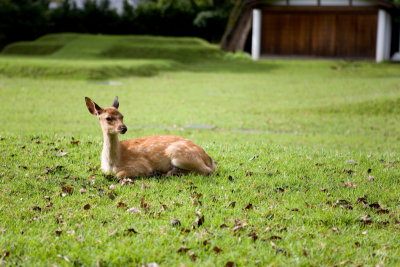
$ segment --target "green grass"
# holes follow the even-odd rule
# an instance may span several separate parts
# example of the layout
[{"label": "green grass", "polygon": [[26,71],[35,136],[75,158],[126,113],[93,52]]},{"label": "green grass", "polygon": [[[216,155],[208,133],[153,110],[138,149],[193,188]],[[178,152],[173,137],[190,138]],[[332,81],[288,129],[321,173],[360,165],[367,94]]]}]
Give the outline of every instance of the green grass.
[{"label": "green grass", "polygon": [[29,42],[19,42],[11,44],[4,48],[0,55],[0,73],[12,77],[52,78],[85,79],[104,79],[116,77],[139,76],[153,76],[164,70],[173,70],[180,69],[183,64],[190,64],[200,61],[208,61],[217,59],[230,60],[216,47],[199,38],[152,37],[148,36],[118,36],[80,34],[64,33],[66,34],[50,34]]},{"label": "green grass", "polygon": [[[223,266],[228,262],[234,262],[239,266],[342,266],[398,266],[400,262],[400,197],[400,118],[399,114],[400,84],[400,65],[364,62],[271,60],[254,62],[223,55],[223,60],[194,58],[189,62],[160,56],[162,64],[172,64],[148,76],[113,74],[117,65],[130,66],[158,59],[112,59],[102,57],[96,47],[113,47],[105,36],[94,36],[105,39],[97,42],[92,52],[99,56],[76,59],[71,55],[83,51],[77,49],[58,57],[53,54],[45,57],[3,56],[0,61],[8,64],[7,69],[18,68],[19,64],[29,66],[58,66],[66,71],[60,76],[43,72],[38,75],[9,75],[2,69],[0,79],[0,158],[0,264],[30,266],[69,265],[100,266],[140,265],[155,262],[160,266],[198,265],[203,266]],[[175,134],[191,139],[203,147],[219,164],[218,172],[210,177],[196,176],[136,179],[134,184],[121,186],[114,178],[105,176],[100,171],[101,134],[98,122],[86,109],[83,97],[88,96],[102,106],[110,106],[115,95],[119,96],[123,115],[129,130],[122,139],[157,134]],[[76,70],[106,65],[105,73],[96,80]],[[80,38],[76,35],[59,35],[40,38],[68,44]],[[196,211],[204,217],[204,224],[198,225]],[[134,207],[142,213],[131,214],[125,210]],[[124,37],[141,39],[151,43],[151,37]],[[181,225],[170,225],[174,219],[180,219]]]}]

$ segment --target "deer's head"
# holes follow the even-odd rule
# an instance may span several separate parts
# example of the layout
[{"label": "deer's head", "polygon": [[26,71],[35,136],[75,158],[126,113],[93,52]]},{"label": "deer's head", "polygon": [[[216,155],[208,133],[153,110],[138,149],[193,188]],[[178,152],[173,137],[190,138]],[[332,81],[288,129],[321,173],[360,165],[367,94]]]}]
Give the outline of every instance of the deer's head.
[{"label": "deer's head", "polygon": [[89,98],[85,97],[86,104],[88,109],[90,113],[98,117],[103,133],[110,134],[117,134],[119,133],[124,134],[127,130],[127,128],[123,122],[123,116],[118,110],[119,104],[118,97],[116,96],[113,103],[112,107],[102,108]]}]

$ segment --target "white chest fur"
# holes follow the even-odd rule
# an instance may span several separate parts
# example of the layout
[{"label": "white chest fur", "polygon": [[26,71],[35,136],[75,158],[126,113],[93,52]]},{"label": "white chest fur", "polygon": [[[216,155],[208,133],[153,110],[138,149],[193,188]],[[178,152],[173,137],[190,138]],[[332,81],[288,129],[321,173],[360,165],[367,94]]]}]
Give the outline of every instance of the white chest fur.
[{"label": "white chest fur", "polygon": [[101,159],[101,167],[103,172],[108,173],[115,173],[118,165],[119,157],[119,145],[118,136],[116,135],[111,135],[105,134],[104,137],[103,147]]}]

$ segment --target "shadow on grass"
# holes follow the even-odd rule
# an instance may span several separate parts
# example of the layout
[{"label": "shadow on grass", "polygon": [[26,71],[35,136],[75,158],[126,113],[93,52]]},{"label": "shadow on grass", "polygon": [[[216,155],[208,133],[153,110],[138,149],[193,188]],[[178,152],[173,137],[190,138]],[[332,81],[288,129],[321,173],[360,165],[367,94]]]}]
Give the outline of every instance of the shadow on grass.
[{"label": "shadow on grass", "polygon": [[264,61],[262,62],[254,62],[250,60],[240,60],[220,59],[208,60],[186,63],[168,59],[103,59],[87,60],[59,59],[43,57],[21,56],[0,56],[0,74],[9,77],[49,78],[54,79],[60,78],[69,79],[104,80],[115,78],[140,77],[153,77],[158,75],[162,72],[179,72],[181,71],[199,73],[234,73],[238,74],[245,73],[264,73],[279,68],[279,64]]}]

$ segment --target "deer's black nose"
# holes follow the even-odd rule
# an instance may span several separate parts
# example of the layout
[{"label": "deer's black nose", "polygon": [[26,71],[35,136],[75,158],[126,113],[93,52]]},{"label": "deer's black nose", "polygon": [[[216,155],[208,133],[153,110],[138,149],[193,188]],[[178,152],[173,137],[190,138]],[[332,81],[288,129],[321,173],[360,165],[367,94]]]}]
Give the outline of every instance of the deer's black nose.
[{"label": "deer's black nose", "polygon": [[125,134],[128,129],[127,128],[125,125],[122,125],[120,129],[121,133],[121,134]]}]

